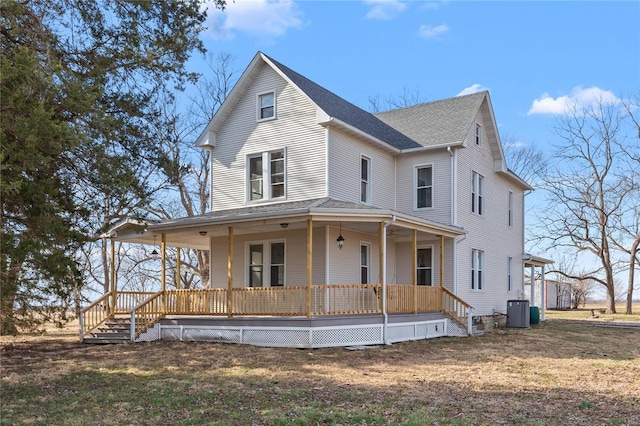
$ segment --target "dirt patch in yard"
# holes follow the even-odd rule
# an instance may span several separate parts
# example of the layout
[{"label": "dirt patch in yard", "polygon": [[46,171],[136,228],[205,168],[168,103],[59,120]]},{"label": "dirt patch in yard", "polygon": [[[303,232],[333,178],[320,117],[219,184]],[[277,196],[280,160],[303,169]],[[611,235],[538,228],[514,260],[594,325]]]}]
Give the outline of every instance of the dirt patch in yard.
[{"label": "dirt patch in yard", "polygon": [[354,351],[338,348],[311,350],[264,348],[232,344],[169,342],[96,346],[79,343],[75,329],[55,330],[43,336],[3,337],[1,346],[2,424],[164,424],[275,425],[355,424],[359,425],[406,424],[449,424],[460,425],[497,424],[554,425],[581,424],[640,425],[640,329],[601,329],[549,321],[532,329],[500,329],[475,338],[443,338]]}]

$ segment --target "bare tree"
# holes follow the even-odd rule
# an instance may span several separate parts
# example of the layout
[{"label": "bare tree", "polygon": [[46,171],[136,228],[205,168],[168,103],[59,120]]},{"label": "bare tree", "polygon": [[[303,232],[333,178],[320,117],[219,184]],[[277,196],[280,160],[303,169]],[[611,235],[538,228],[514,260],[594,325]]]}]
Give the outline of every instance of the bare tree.
[{"label": "bare tree", "polygon": [[513,134],[506,134],[502,141],[502,145],[506,163],[508,168],[522,179],[527,182],[535,186],[546,174],[548,163],[543,152],[535,145],[522,143]]},{"label": "bare tree", "polygon": [[593,292],[595,285],[593,279],[574,279],[571,284],[571,309],[577,309],[581,306],[585,306],[588,299]]},{"label": "bare tree", "polygon": [[607,312],[616,313],[615,302],[614,273],[616,267],[611,238],[617,219],[631,189],[619,173],[623,170],[620,160],[621,114],[618,106],[599,102],[595,106],[575,109],[558,121],[555,132],[561,142],[555,152],[556,163],[551,171],[544,177],[544,187],[548,194],[547,207],[538,213],[543,229],[538,239],[556,247],[569,247],[584,253],[589,253],[597,259],[598,267],[580,276],[567,276],[576,279],[589,279],[605,287],[607,294]]},{"label": "bare tree", "polygon": [[369,111],[375,113],[394,109],[405,108],[424,103],[428,101],[428,97],[423,95],[418,87],[410,91],[407,87],[403,87],[402,91],[403,92],[396,96],[390,95],[381,100],[380,95],[370,96],[369,99]]}]

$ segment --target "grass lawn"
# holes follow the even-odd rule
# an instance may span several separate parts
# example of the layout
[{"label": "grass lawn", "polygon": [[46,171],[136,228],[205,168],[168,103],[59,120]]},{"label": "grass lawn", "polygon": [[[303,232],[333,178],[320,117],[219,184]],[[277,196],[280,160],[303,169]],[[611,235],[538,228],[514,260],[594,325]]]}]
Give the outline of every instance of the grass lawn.
[{"label": "grass lawn", "polygon": [[441,425],[640,425],[640,329],[598,328],[551,320],[530,329],[497,329],[475,338],[442,338],[356,351],[339,348],[312,350],[260,348],[233,344],[165,342],[98,346],[78,343],[77,328],[53,331],[43,336],[2,337],[0,424],[73,425]]},{"label": "grass lawn", "polygon": [[[605,303],[590,303],[584,306],[574,310],[546,310],[546,319],[562,319],[585,320],[620,322],[640,322],[640,303],[635,302],[632,307],[634,314],[630,315],[624,314],[625,310],[625,303],[617,303],[616,306],[617,314],[607,314],[599,310],[607,308]],[[595,317],[591,316],[594,309]]]}]

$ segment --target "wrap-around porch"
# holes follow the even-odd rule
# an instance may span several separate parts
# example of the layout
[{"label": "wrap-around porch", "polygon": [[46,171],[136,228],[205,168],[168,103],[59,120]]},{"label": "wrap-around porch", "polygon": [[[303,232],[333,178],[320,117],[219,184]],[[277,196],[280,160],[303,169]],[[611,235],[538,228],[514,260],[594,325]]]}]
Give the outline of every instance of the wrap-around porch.
[{"label": "wrap-around porch", "polygon": [[[266,324],[268,318],[319,319],[352,317],[364,324],[378,317],[385,344],[389,316],[400,315],[409,321],[425,321],[424,313],[440,313],[463,331],[471,332],[471,307],[445,286],[445,239],[451,247],[455,237],[462,234],[461,230],[376,209],[352,211],[343,209],[310,209],[296,214],[289,211],[278,216],[258,214],[253,217],[229,217],[187,218],[181,222],[155,224],[127,223],[111,233],[111,259],[115,258],[113,240],[148,243],[160,236],[160,292],[118,291],[115,268],[111,268],[111,291],[84,309],[81,318],[81,339],[92,335],[111,319],[127,317],[128,338],[132,341],[148,340],[150,329],[163,322],[192,318],[226,319],[225,325],[252,317],[254,324]],[[246,273],[250,260],[244,261],[238,253],[249,247],[246,242],[274,232],[288,243],[291,275],[299,280],[301,269],[306,273],[306,282],[301,285],[271,281],[271,286],[255,287],[255,278]],[[167,289],[167,246],[181,247],[194,246],[193,240],[200,249],[208,248],[213,270],[205,289]],[[340,239],[356,237],[370,246],[370,251],[377,251],[378,259],[366,261],[361,283],[335,283],[336,277],[329,281],[329,271],[350,255],[348,251],[331,247],[338,229]],[[421,240],[428,240],[433,248],[428,251],[435,261],[429,265],[429,282],[424,286],[424,274],[419,278],[416,254]],[[389,276],[396,278],[398,264],[415,271],[404,275],[408,282],[390,282]],[[325,282],[318,283],[318,268],[314,269],[314,259],[320,259],[326,271]],[[408,256],[396,255],[400,260],[390,261],[387,256],[394,250],[400,252],[400,246],[412,256],[408,264]],[[221,282],[221,252],[226,256],[226,283]],[[377,281],[374,272],[368,271],[377,265]],[[387,270],[390,264],[394,270],[391,275]],[[239,240],[240,249],[233,246]],[[234,261],[243,265],[234,267]]]}]

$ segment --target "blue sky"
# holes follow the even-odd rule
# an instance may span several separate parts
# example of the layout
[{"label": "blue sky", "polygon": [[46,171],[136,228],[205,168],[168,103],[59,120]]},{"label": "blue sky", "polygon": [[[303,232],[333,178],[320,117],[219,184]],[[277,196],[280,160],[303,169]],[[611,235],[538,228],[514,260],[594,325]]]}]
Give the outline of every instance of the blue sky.
[{"label": "blue sky", "polygon": [[[238,75],[246,67],[257,51],[261,51],[364,109],[370,110],[369,97],[394,98],[405,92],[416,93],[426,102],[489,89],[501,137],[513,137],[521,144],[537,146],[547,153],[551,152],[555,137],[551,128],[560,114],[571,106],[581,107],[598,99],[614,101],[640,91],[640,1],[439,1],[341,1],[229,0],[226,12],[209,9],[208,30],[201,36],[210,52],[232,54]],[[535,225],[535,218],[531,211],[544,205],[544,194],[537,191],[527,197],[527,226]],[[533,249],[535,254],[553,256]]]},{"label": "blue sky", "polygon": [[626,96],[640,90],[640,1],[612,2],[579,1],[551,2],[529,1],[331,1],[238,0],[229,2],[225,12],[209,8],[208,31],[202,36],[210,53],[227,52],[233,54],[235,69],[243,70],[258,50],[263,52],[360,107],[370,109],[369,97],[396,97],[405,91],[419,94],[422,99],[431,101],[479,90],[489,89],[501,136],[512,135],[525,144],[535,144],[546,150],[554,138],[549,127],[554,124],[554,116],[569,105],[600,97],[611,98]]}]

